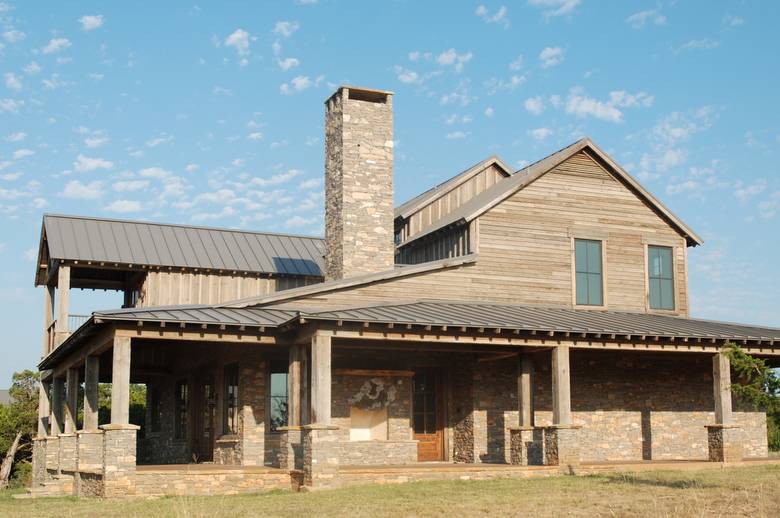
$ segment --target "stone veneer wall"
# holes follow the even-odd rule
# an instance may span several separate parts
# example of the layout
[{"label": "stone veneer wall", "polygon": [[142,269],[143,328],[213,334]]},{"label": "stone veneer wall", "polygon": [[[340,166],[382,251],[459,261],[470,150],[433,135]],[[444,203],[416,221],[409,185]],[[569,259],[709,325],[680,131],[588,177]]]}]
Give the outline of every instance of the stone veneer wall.
[{"label": "stone veneer wall", "polygon": [[517,361],[510,360],[476,363],[473,374],[474,378],[473,422],[475,453],[475,462],[498,463],[509,463],[511,459],[510,435],[509,427],[517,426],[519,421],[517,391]]},{"label": "stone veneer wall", "polygon": [[395,399],[388,406],[387,441],[350,441],[350,409],[349,398],[358,393],[363,384],[371,380],[372,376],[358,376],[334,375],[332,382],[332,424],[339,428],[334,432],[338,442],[337,448],[340,453],[340,465],[361,465],[402,464],[417,461],[417,442],[412,440],[411,413],[412,379],[407,377],[382,377],[383,382],[396,388]]},{"label": "stone veneer wall", "polygon": [[450,387],[448,397],[448,410],[449,420],[448,427],[451,431],[449,443],[450,447],[449,458],[458,463],[473,463],[475,459],[475,425],[473,409],[474,405],[474,380],[473,357],[460,357],[453,364],[448,377]]},{"label": "stone veneer wall", "polygon": [[239,359],[239,397],[240,411],[239,415],[240,457],[242,466],[264,466],[266,459],[265,439],[266,433],[266,386],[267,372],[266,363],[261,356],[248,354]]},{"label": "stone veneer wall", "polygon": [[175,389],[177,380],[187,378],[185,376],[169,377],[148,385],[149,388],[156,387],[160,390],[161,426],[159,432],[154,432],[150,429],[152,421],[150,399],[152,390],[147,390],[147,407],[145,432],[143,436],[139,435],[137,448],[138,460],[139,464],[179,464],[192,462],[188,438],[189,432],[182,438],[175,438]]}]

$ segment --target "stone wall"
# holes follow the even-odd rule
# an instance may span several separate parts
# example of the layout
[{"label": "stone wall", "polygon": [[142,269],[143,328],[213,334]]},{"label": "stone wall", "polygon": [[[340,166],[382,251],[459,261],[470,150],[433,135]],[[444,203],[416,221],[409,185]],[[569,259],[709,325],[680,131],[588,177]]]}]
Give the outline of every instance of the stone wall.
[{"label": "stone wall", "polygon": [[267,372],[266,363],[257,355],[246,355],[241,358],[239,365],[239,396],[240,412],[239,417],[240,455],[242,466],[261,466],[265,465],[266,407],[266,386]]},{"label": "stone wall", "polygon": [[498,463],[508,463],[511,459],[510,434],[509,428],[517,425],[519,421],[517,391],[517,372],[516,359],[476,363],[474,369],[474,399],[473,422],[475,453],[475,462]]},{"label": "stone wall", "polygon": [[450,386],[448,408],[450,436],[450,459],[458,463],[473,463],[475,459],[475,426],[473,409],[474,405],[474,381],[473,358],[468,356],[459,358],[453,365],[449,374],[449,380]]},{"label": "stone wall", "polygon": [[[191,462],[191,457],[188,436],[186,432],[182,438],[175,438],[175,389],[177,381],[185,376],[179,376],[156,380],[148,384],[147,395],[147,410],[145,422],[146,424],[143,437],[139,435],[137,450],[139,464],[179,464]],[[152,420],[150,399],[153,387],[160,391],[160,431],[152,431],[151,426]]]},{"label": "stone wall", "polygon": [[220,470],[215,468],[214,470],[170,473],[163,471],[143,471],[135,474],[135,484],[132,494],[147,496],[188,496],[211,495],[225,495],[260,492],[274,490],[287,490],[291,488],[290,476],[287,472],[259,470],[255,472],[251,471]]}]

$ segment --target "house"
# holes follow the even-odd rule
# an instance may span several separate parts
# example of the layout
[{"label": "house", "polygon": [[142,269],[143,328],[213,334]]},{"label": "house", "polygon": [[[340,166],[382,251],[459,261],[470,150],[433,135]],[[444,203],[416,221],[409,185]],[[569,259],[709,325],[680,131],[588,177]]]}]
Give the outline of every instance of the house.
[{"label": "house", "polygon": [[[183,226],[48,215],[43,221],[35,284],[46,288],[39,428],[34,447],[34,492],[106,495],[211,494],[294,486],[313,489],[346,483],[448,477],[475,477],[594,469],[600,462],[727,461],[767,458],[766,414],[732,400],[729,359],[720,350],[734,340],[750,353],[776,362],[780,354],[780,330],[689,318],[687,249],[703,244],[699,236],[588,138],[581,140],[517,172],[493,156],[396,208],[393,204],[393,93],[343,86],[325,102],[325,239]],[[69,318],[68,295],[70,288],[98,288],[124,291],[124,307]],[[147,385],[147,412],[143,431],[129,420],[129,384]],[[111,420],[98,420],[98,384],[111,382]]]}]

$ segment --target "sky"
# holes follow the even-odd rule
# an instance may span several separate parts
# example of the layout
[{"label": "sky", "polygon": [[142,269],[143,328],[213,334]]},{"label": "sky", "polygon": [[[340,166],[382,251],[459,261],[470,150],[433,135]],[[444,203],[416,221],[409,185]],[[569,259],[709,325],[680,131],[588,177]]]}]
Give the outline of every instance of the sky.
[{"label": "sky", "polygon": [[[516,169],[588,135],[704,238],[704,246],[689,250],[691,316],[780,327],[780,107],[777,96],[780,66],[780,2],[534,0],[483,2],[289,0],[274,2],[49,2],[0,0],[0,325],[0,388],[10,385],[11,372],[33,367],[41,356],[43,291],[32,286],[43,212],[323,235],[324,100],[342,83],[395,91],[395,196],[397,204],[495,153]],[[121,294],[77,291],[71,296],[73,313],[121,306]]]}]

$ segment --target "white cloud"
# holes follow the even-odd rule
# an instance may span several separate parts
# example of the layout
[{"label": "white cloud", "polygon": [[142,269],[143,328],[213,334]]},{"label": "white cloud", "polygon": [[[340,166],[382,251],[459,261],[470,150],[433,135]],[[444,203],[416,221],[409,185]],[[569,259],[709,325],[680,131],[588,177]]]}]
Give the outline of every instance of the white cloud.
[{"label": "white cloud", "polygon": [[0,179],[4,180],[5,181],[14,181],[22,177],[24,173],[18,172],[14,172],[16,173],[10,173],[0,174]]},{"label": "white cloud", "polygon": [[291,169],[286,172],[277,174],[269,178],[262,178],[256,177],[251,180],[251,184],[262,187],[284,184],[303,173],[299,170]]},{"label": "white cloud", "polygon": [[726,14],[723,18],[722,22],[724,26],[729,27],[735,27],[739,26],[744,25],[745,21],[742,17],[729,14]]},{"label": "white cloud", "polygon": [[469,91],[469,80],[461,80],[454,91],[440,95],[440,104],[444,105],[455,104],[462,106],[467,106],[473,100]]},{"label": "white cloud", "polygon": [[62,197],[74,199],[91,200],[99,199],[103,193],[101,181],[94,181],[86,184],[76,180],[72,180],[66,184],[65,188],[60,194]]},{"label": "white cloud", "polygon": [[142,178],[148,178],[160,181],[163,187],[163,191],[159,193],[158,198],[160,201],[164,201],[168,198],[173,197],[182,197],[191,188],[183,178],[175,175],[169,171],[159,167],[141,169],[138,173]]},{"label": "white cloud", "polygon": [[15,74],[10,72],[4,74],[4,78],[6,87],[17,92],[22,90],[22,85],[21,78]]},{"label": "white cloud", "polygon": [[104,23],[104,19],[102,15],[85,15],[78,19],[81,24],[83,31],[90,31],[102,27]]},{"label": "white cloud", "polygon": [[104,74],[100,73],[89,73],[88,76],[91,79],[95,81],[99,81],[103,79],[104,78]]},{"label": "white cloud", "polygon": [[780,191],[775,191],[768,199],[761,202],[758,205],[761,217],[765,219],[769,219],[775,216],[780,209]]},{"label": "white cloud", "polygon": [[666,193],[672,195],[680,194],[685,193],[696,193],[699,189],[699,185],[696,181],[688,179],[689,180],[684,180],[677,183],[671,183],[666,186]]},{"label": "white cloud", "polygon": [[6,137],[5,138],[6,142],[20,142],[26,138],[27,138],[27,133],[26,133],[22,131],[17,131],[16,133],[12,133]]},{"label": "white cloud", "polygon": [[297,21],[279,21],[274,25],[273,33],[280,35],[284,37],[289,37],[299,29],[299,25]]},{"label": "white cloud", "polygon": [[21,159],[26,157],[34,155],[36,153],[32,150],[24,148],[14,151],[13,155],[12,155],[15,160]]},{"label": "white cloud", "polygon": [[711,50],[717,48],[720,44],[720,42],[706,38],[702,39],[694,39],[690,40],[673,51],[677,53],[685,51],[700,50]]},{"label": "white cloud", "polygon": [[610,94],[610,103],[615,106],[622,107],[651,107],[654,101],[654,96],[648,94],[644,92],[639,92],[636,94],[630,94],[624,91],[612,91]]},{"label": "white cloud", "polygon": [[560,47],[546,47],[540,52],[539,57],[541,64],[542,68],[549,68],[557,65],[561,63],[564,59],[564,49]]},{"label": "white cloud", "polygon": [[277,60],[279,67],[283,70],[288,70],[297,67],[300,63],[298,59],[290,57],[278,60]]},{"label": "white cloud", "polygon": [[527,98],[524,102],[524,106],[526,110],[535,115],[539,115],[544,112],[545,107],[544,100],[539,96]]},{"label": "white cloud", "polygon": [[152,148],[157,147],[161,145],[170,143],[174,140],[174,136],[164,133],[157,137],[146,141],[146,146]]},{"label": "white cloud", "polygon": [[72,85],[72,82],[66,81],[61,80],[58,73],[54,73],[47,79],[43,79],[42,82],[45,88],[51,90],[55,90],[59,88]]},{"label": "white cloud", "polygon": [[264,136],[262,132],[253,132],[247,135],[247,139],[255,141],[264,139]]},{"label": "white cloud", "polygon": [[240,28],[238,28],[224,40],[225,46],[231,46],[235,48],[239,56],[247,56],[250,52],[250,43],[251,35],[246,31]]},{"label": "white cloud", "polygon": [[519,55],[516,59],[509,64],[509,68],[510,70],[517,71],[521,69],[523,65],[523,56]]},{"label": "white cloud", "polygon": [[301,181],[298,188],[305,190],[317,188],[322,185],[322,178],[314,178]]},{"label": "white cloud", "polygon": [[145,189],[149,186],[149,180],[121,180],[113,183],[113,189],[118,192],[133,192]]},{"label": "white cloud", "polygon": [[315,80],[311,80],[308,76],[297,76],[288,83],[283,83],[280,87],[280,93],[287,95],[297,92],[303,91],[313,86],[319,86],[324,79],[324,76],[318,76]]},{"label": "white cloud", "polygon": [[543,141],[549,137],[553,132],[551,129],[544,127],[540,128],[534,129],[529,132],[529,133],[533,139],[539,141]]},{"label": "white cloud", "polygon": [[101,146],[109,141],[108,137],[99,134],[88,137],[84,139],[84,143],[87,147],[92,149],[97,148]]},{"label": "white cloud", "polygon": [[0,113],[4,112],[17,113],[22,106],[26,103],[22,100],[18,100],[6,98],[0,100]]},{"label": "white cloud", "polygon": [[26,65],[23,70],[26,74],[33,75],[38,73],[42,70],[40,66],[37,62],[33,61]]},{"label": "white cloud", "polygon": [[451,140],[459,140],[463,139],[467,137],[469,133],[468,132],[458,131],[454,131],[456,132],[451,132],[446,134],[446,139]]},{"label": "white cloud", "polygon": [[190,173],[195,171],[198,170],[199,166],[196,164],[189,164],[185,167],[185,171]]},{"label": "white cloud", "polygon": [[736,198],[741,202],[744,203],[748,201],[753,197],[763,192],[767,187],[767,183],[765,179],[760,179],[749,184],[745,184],[740,181],[736,182],[733,193]]},{"label": "white cloud", "polygon": [[112,212],[123,213],[127,213],[138,212],[142,210],[141,202],[134,200],[116,200],[104,208],[104,210]]},{"label": "white cloud", "polygon": [[8,42],[12,44],[22,41],[27,36],[24,32],[14,29],[9,29],[3,33],[3,38]]},{"label": "white cloud", "polygon": [[467,124],[472,122],[472,117],[468,115],[450,114],[452,115],[445,116],[443,120],[444,120],[445,124],[449,125],[460,124]]},{"label": "white cloud", "polygon": [[417,73],[411,70],[404,68],[400,66],[395,66],[394,69],[398,80],[403,83],[408,84],[415,83],[419,82],[419,77]]},{"label": "white cloud", "polygon": [[422,54],[420,51],[412,51],[408,53],[408,58],[410,61],[417,62],[420,58]]},{"label": "white cloud", "polygon": [[49,205],[48,201],[44,198],[40,197],[37,197],[32,200],[32,204],[33,208],[38,209],[42,209],[48,206]]},{"label": "white cloud", "polygon": [[645,10],[634,13],[625,19],[626,23],[630,24],[633,29],[642,29],[649,21],[656,25],[664,25],[666,22],[666,17],[657,10],[653,9],[654,10]]},{"label": "white cloud", "polygon": [[483,84],[487,90],[488,95],[493,95],[500,91],[513,91],[517,88],[525,83],[527,79],[525,75],[513,75],[507,80],[501,78],[493,77],[483,83]]},{"label": "white cloud", "polygon": [[219,85],[213,87],[213,94],[216,95],[231,96],[233,95],[232,91]]},{"label": "white cloud", "polygon": [[66,38],[54,38],[49,41],[47,45],[41,49],[44,54],[48,54],[57,53],[71,46],[71,42]]},{"label": "white cloud", "polygon": [[510,25],[510,21],[507,16],[508,11],[506,7],[502,6],[494,13],[491,15],[486,6],[481,4],[476,8],[475,14],[487,23],[497,23],[502,25],[506,30]]},{"label": "white cloud", "polygon": [[624,91],[616,91],[610,92],[609,101],[601,101],[588,96],[579,88],[573,88],[570,92],[565,104],[565,112],[580,117],[593,117],[605,121],[618,123],[623,121],[623,113],[620,108],[650,107],[655,98],[642,91],[636,94],[629,94]]},{"label": "white cloud", "polygon": [[581,0],[528,0],[528,5],[536,7],[543,7],[543,16],[546,18],[569,15],[577,6],[581,5]]},{"label": "white cloud", "polygon": [[484,113],[485,117],[490,118],[491,118],[494,116],[495,110],[491,107],[487,107],[484,111]]},{"label": "white cloud", "polygon": [[304,218],[304,217],[297,215],[288,219],[285,223],[285,227],[300,227],[314,224],[318,221],[317,217]]},{"label": "white cloud", "polygon": [[474,55],[470,52],[459,54],[454,48],[450,48],[437,56],[436,60],[439,65],[446,66],[454,66],[455,71],[459,73],[462,71],[464,64],[468,63]]},{"label": "white cloud", "polygon": [[109,170],[113,168],[114,166],[113,162],[100,158],[92,158],[79,154],[73,165],[74,170],[78,172],[91,172],[100,169]]}]

